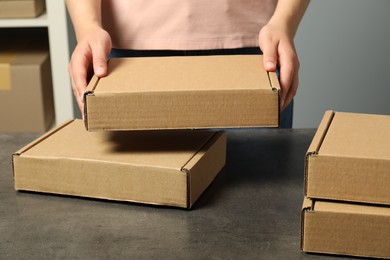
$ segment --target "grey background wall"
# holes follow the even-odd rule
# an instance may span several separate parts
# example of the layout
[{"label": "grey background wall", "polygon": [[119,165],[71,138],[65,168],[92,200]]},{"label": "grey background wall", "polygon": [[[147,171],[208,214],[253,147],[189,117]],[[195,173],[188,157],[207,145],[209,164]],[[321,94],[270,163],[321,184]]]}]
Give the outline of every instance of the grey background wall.
[{"label": "grey background wall", "polygon": [[[295,40],[298,53],[301,63],[299,90],[295,99],[293,128],[316,128],[321,120],[325,110],[331,109],[338,111],[383,114],[390,114],[390,17],[390,0],[375,0],[371,1],[365,0],[312,0],[310,5],[302,21]],[[76,104],[75,105],[75,117],[81,117]],[[70,39],[74,32],[70,25]]]},{"label": "grey background wall", "polygon": [[299,29],[295,41],[301,64],[299,89],[295,99],[294,128],[314,128],[318,126],[325,110],[330,109],[338,111],[384,114],[390,115],[390,18],[389,14],[390,8],[390,0],[376,0],[372,1],[362,0],[328,0],[324,1],[312,0]]}]

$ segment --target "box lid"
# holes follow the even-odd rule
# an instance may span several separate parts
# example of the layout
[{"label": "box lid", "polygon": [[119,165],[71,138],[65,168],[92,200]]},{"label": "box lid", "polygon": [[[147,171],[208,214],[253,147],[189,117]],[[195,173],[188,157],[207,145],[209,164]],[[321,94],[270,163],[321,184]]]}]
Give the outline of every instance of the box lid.
[{"label": "box lid", "polygon": [[390,116],[349,113],[327,111],[318,129],[308,150],[305,171],[305,192],[308,197],[317,198],[346,200],[373,203],[379,203],[390,204],[390,196],[388,189],[390,182]]},{"label": "box lid", "polygon": [[155,57],[114,58],[109,61],[108,68],[108,76],[101,78],[94,77],[89,84],[84,96],[85,102],[84,113],[87,130],[120,130],[153,129],[203,128],[270,126],[278,126],[279,118],[279,97],[280,87],[275,73],[267,73],[262,66],[262,55],[218,55],[216,56]]},{"label": "box lid", "polygon": [[318,152],[319,155],[339,156],[357,158],[390,159],[390,116],[382,115],[376,115],[358,114],[337,112],[335,113],[329,128]]},{"label": "box lid", "polygon": [[[137,92],[166,91],[212,90],[253,89],[261,89],[269,91],[280,86],[271,86],[267,73],[260,73],[262,70],[262,60],[260,55],[222,55],[210,57],[208,56],[174,57],[124,58],[112,58],[109,62],[109,72],[108,76],[99,79],[99,85],[94,87],[94,94],[98,95],[106,93],[122,93]],[[245,77],[236,71],[245,72]],[[170,79],[169,81],[163,79]]]},{"label": "box lid", "polygon": [[59,131],[49,136],[37,145],[32,146],[24,151],[22,156],[31,157],[54,158],[64,158],[82,160],[90,160],[146,166],[170,168],[180,170],[200,149],[216,132],[210,131],[201,131],[199,132],[191,130],[169,131],[135,131],[130,134],[127,132],[90,132],[83,130],[84,126],[82,120],[75,120],[68,124]]}]

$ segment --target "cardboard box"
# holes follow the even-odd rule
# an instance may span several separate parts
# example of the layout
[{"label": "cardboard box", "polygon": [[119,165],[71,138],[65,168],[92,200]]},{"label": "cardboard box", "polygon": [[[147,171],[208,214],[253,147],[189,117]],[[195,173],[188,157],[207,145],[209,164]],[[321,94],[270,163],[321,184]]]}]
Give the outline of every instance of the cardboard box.
[{"label": "cardboard box", "polygon": [[390,248],[389,244],[390,234],[390,207],[337,202],[306,199],[305,197],[302,210],[302,236],[301,247],[303,251],[307,252],[357,256],[364,257],[390,258]]},{"label": "cardboard box", "polygon": [[101,78],[94,77],[91,81],[84,96],[85,104],[85,110],[84,115],[87,129],[92,131],[107,130],[164,129],[220,128],[269,126],[276,128],[279,124],[279,97],[280,87],[275,73],[267,73],[263,68],[261,55],[225,55],[219,56],[154,57],[140,58],[112,58],[108,64],[109,69],[108,76]]},{"label": "cardboard box", "polygon": [[50,60],[47,44],[39,42],[23,41],[14,41],[10,39],[7,41],[1,41],[0,47],[0,132],[43,132],[53,125],[54,118],[54,107]]},{"label": "cardboard box", "polygon": [[191,130],[111,132],[86,132],[82,120],[73,120],[62,125],[15,153],[13,159],[15,189],[113,200],[134,202],[190,208],[221,170],[225,164],[226,150],[226,134],[222,131],[195,131]]},{"label": "cardboard box", "polygon": [[346,113],[339,112],[327,111],[315,135],[306,155],[305,178],[305,196],[312,198],[383,204],[390,205],[390,199],[390,116]]},{"label": "cardboard box", "polygon": [[0,0],[0,18],[33,18],[38,16],[44,11],[45,7],[45,0]]}]

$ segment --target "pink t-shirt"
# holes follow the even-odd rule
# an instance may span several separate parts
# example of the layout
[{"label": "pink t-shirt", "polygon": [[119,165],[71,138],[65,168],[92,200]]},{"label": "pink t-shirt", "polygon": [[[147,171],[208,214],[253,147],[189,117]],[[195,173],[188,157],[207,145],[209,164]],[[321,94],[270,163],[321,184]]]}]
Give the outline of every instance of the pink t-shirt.
[{"label": "pink t-shirt", "polygon": [[102,20],[104,28],[109,32],[112,38],[114,48],[143,50],[147,49],[188,50],[252,47],[258,46],[258,34],[261,28],[268,22],[276,7],[277,0],[102,0]]}]

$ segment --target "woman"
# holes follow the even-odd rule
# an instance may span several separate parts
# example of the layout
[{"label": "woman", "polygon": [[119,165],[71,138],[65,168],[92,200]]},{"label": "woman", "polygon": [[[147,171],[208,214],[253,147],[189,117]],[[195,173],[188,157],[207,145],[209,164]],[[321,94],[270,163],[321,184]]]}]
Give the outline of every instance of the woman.
[{"label": "woman", "polygon": [[78,43],[72,55],[69,65],[69,71],[72,81],[72,88],[80,109],[83,111],[83,94],[87,85],[88,68],[92,65],[93,71],[97,77],[104,77],[107,72],[107,58],[110,53],[112,57],[125,56],[155,56],[188,55],[237,54],[263,53],[264,67],[266,71],[279,71],[281,90],[281,111],[285,110],[282,114],[281,127],[292,127],[292,101],[298,87],[298,79],[299,63],[293,40],[301,20],[310,0],[216,0],[212,1],[202,0],[147,0],[101,0],[66,0],[67,5],[75,30]]}]

